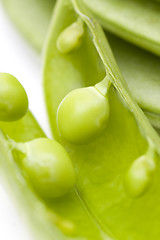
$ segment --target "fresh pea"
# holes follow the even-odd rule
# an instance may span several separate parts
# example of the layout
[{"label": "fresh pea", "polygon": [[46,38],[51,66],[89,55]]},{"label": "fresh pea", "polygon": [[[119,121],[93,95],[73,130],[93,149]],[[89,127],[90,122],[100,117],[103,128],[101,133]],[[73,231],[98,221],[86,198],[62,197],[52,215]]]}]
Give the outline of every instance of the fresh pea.
[{"label": "fresh pea", "polygon": [[60,52],[64,53],[68,53],[79,47],[81,43],[83,35],[83,23],[81,19],[79,17],[76,22],[72,24],[62,31],[62,32],[57,40],[57,48],[58,48]]},{"label": "fresh pea", "polygon": [[23,117],[26,113],[28,109],[28,99],[25,91],[21,84],[20,84],[16,78],[9,74],[5,73],[0,73],[0,120],[3,121],[14,121],[19,119]]},{"label": "fresh pea", "polygon": [[35,189],[42,197],[47,198],[52,198],[59,197],[65,194],[74,186],[75,182],[75,175],[71,161],[66,151],[60,144],[55,141],[45,138],[39,138],[23,143],[16,143],[11,140],[10,144],[13,151],[16,156],[16,159],[24,171],[27,177],[31,182],[31,183]]},{"label": "fresh pea", "polygon": [[[53,134],[66,148],[73,161],[77,175],[77,191],[85,207],[97,222],[100,229],[104,229],[105,234],[111,239],[127,240],[129,239],[143,240],[158,239],[160,236],[160,232],[156,225],[160,222],[159,214],[159,209],[152,207],[158,205],[160,196],[160,192],[158,186],[160,182],[159,174],[160,166],[160,139],[149,123],[143,113],[132,98],[115,61],[108,43],[100,27],[84,8],[82,1],[77,0],[73,0],[75,11],[70,1],[65,2],[62,0],[58,2],[52,21],[49,36],[46,46],[46,50],[44,72],[44,85],[48,112]],[[100,82],[106,75],[110,77],[111,85],[108,91],[108,96],[110,108],[108,123],[106,127],[99,137],[91,143],[80,145],[73,144],[61,137],[58,130],[56,117],[58,106],[67,94],[75,89],[91,87]],[[84,28],[83,41],[79,47],[68,54],[62,54],[57,47],[57,40],[63,30],[75,22],[79,16],[84,22]],[[135,167],[139,169],[141,178],[135,178],[134,171]],[[140,186],[140,188],[135,189],[132,183],[135,179]],[[144,158],[152,145],[152,154],[148,157]],[[145,159],[143,165],[139,164],[139,159]],[[66,112],[71,110],[66,108]],[[149,179],[145,178],[149,175]]]},{"label": "fresh pea", "polygon": [[151,178],[154,176],[154,172],[156,167],[155,154],[155,150],[151,147],[153,146],[149,146],[149,147],[146,154],[135,160],[127,172],[125,182],[128,193],[133,197],[139,197],[139,196],[144,194],[144,192],[148,190],[148,188],[152,183],[153,179]]},{"label": "fresh pea", "polygon": [[62,136],[71,143],[82,144],[89,142],[91,142],[100,135],[101,135],[107,124],[109,116],[109,104],[107,95],[107,91],[103,95],[103,90],[107,89],[108,83],[104,80],[102,80],[106,82],[102,83],[107,86],[101,87],[101,82],[94,87],[80,88],[72,91],[63,99],[58,108],[57,115],[57,126]]}]

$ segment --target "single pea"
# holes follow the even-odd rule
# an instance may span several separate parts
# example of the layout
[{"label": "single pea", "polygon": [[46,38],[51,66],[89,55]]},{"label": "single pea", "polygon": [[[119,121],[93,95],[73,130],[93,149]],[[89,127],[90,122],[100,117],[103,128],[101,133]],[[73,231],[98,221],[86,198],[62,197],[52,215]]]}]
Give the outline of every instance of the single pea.
[{"label": "single pea", "polygon": [[0,73],[0,121],[14,121],[19,119],[23,117],[24,116],[28,109],[28,99],[25,91],[23,87],[15,77],[7,73]]},{"label": "single pea", "polygon": [[38,138],[25,143],[15,143],[12,139],[10,142],[12,148],[12,152],[15,160],[22,168],[25,175],[29,180],[33,187],[39,194],[41,196],[45,198],[54,198],[59,197],[65,194],[74,186],[75,182],[75,174],[73,166],[71,161],[65,149],[57,142],[53,140],[45,138]]},{"label": "single pea", "polygon": [[155,168],[155,164],[154,160],[145,155],[142,156],[134,161],[128,171],[126,175],[125,184],[127,191],[128,192],[130,196],[135,197],[141,196],[144,192],[145,193],[149,186],[151,182],[152,178],[152,174]]},{"label": "single pea", "polygon": [[109,107],[108,98],[100,93],[95,87],[87,87],[85,88],[75,89],[68,94],[62,101],[59,106],[57,113],[57,125],[60,133],[63,138],[72,143],[79,144],[89,143],[99,136],[105,128],[107,124],[109,116]]},{"label": "single pea", "polygon": [[62,31],[57,40],[57,46],[58,50],[62,53],[68,53],[75,49],[79,47],[81,43],[83,34],[84,34],[83,22],[79,17],[78,20],[72,24]]}]

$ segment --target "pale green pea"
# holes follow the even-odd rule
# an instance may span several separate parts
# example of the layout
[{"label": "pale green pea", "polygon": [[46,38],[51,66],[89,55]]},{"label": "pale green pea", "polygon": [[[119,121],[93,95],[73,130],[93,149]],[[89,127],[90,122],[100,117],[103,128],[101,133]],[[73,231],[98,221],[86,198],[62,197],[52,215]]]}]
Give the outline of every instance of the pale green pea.
[{"label": "pale green pea", "polygon": [[156,166],[155,165],[154,157],[148,154],[146,154],[137,159],[133,162],[126,175],[125,182],[125,184],[128,194],[133,197],[138,197],[145,193],[149,187],[151,183],[152,179],[152,176]]},{"label": "pale green pea", "polygon": [[45,138],[40,138],[24,143],[20,143],[16,144],[12,142],[11,143],[13,147],[13,152],[18,151],[15,156],[19,156],[18,158],[18,162],[21,166],[26,176],[29,180],[34,188],[42,197],[47,198],[54,198],[59,197],[65,194],[74,186],[75,182],[75,173],[73,168],[72,163],[67,153],[63,147],[57,142],[53,140]]},{"label": "pale green pea", "polygon": [[62,31],[57,40],[57,46],[58,50],[62,53],[68,53],[79,47],[81,43],[83,34],[84,34],[84,29],[83,22],[79,17],[78,20],[72,24]]},{"label": "pale green pea", "polygon": [[14,121],[19,119],[23,117],[27,111],[28,109],[28,99],[25,91],[23,87],[17,79],[13,76],[7,73],[0,73],[0,121]]},{"label": "pale green pea", "polygon": [[95,87],[89,87],[85,88],[76,89],[70,92],[62,101],[59,106],[57,113],[57,125],[60,133],[63,138],[72,143],[78,144],[82,144],[91,142],[97,138],[100,135],[107,125],[108,120],[109,116],[109,107],[108,98],[100,93]]}]

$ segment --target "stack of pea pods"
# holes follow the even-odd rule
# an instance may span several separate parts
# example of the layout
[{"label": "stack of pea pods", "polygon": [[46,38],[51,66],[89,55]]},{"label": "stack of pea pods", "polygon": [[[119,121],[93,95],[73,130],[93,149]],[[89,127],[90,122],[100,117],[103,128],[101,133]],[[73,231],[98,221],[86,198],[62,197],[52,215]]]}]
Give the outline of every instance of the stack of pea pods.
[{"label": "stack of pea pods", "polygon": [[0,129],[1,173],[10,187],[12,194],[26,215],[33,231],[34,239],[55,240],[160,240],[160,149],[160,44],[160,0],[154,0],[48,0],[2,0],[6,10],[19,29],[39,53],[43,50],[43,84],[47,111],[54,140],[48,139],[28,109],[28,100],[24,89],[16,78],[7,73],[0,73]]}]

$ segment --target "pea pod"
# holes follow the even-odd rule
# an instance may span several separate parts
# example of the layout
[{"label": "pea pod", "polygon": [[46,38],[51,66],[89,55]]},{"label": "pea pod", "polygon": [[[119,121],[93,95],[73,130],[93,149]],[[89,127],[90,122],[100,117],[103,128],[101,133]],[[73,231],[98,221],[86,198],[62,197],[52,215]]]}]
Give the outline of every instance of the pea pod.
[{"label": "pea pod", "polygon": [[97,18],[104,27],[110,31],[126,40],[139,46],[159,56],[160,56],[160,36],[159,32],[160,24],[160,5],[156,1],[144,0],[125,1],[121,0],[106,0],[108,1],[102,0],[99,1],[95,0],[91,1],[91,0],[84,1],[84,3],[90,11],[92,11]]},{"label": "pea pod", "polygon": [[[159,33],[160,19],[159,15],[160,7],[158,1],[160,0],[153,1],[147,0],[147,4],[145,0],[128,1],[118,0],[112,0],[106,1],[102,0],[98,1],[85,0],[84,3],[95,15],[103,26],[105,28],[109,30],[115,34],[133,43],[154,53],[155,54],[160,55],[160,40]],[[9,14],[18,27],[24,34],[27,39],[38,49],[40,50],[42,46],[52,11],[56,1],[44,0],[39,1],[35,0],[30,2],[25,0],[22,1],[18,0],[10,1],[12,0],[5,0],[3,2]],[[39,24],[39,22],[41,27],[37,28],[37,24]]]},{"label": "pea pod", "polygon": [[48,27],[54,4],[55,4],[55,0],[13,0],[15,1],[9,0],[2,0],[3,4],[5,7],[9,15],[19,29],[27,40],[37,49],[35,50],[41,51],[42,45],[43,47],[44,38],[46,34]]},{"label": "pea pod", "polygon": [[[160,221],[158,207],[152,208],[158,205],[160,194],[158,186],[160,181],[159,174],[159,153],[160,139],[149,123],[144,115],[132,98],[115,61],[108,43],[100,27],[85,9],[81,1],[74,0],[74,9],[69,1],[60,0],[56,8],[52,21],[49,37],[46,46],[46,50],[44,70],[44,86],[47,106],[50,122],[54,136],[58,140],[66,147],[73,161],[77,175],[77,191],[86,209],[91,213],[93,218],[104,232],[109,234],[110,239],[115,239],[124,240],[131,239],[142,240],[157,239],[160,237],[160,233],[157,227]],[[108,98],[110,109],[108,123],[103,133],[91,143],[84,143],[80,145],[72,143],[61,137],[58,130],[56,121],[57,109],[62,100],[68,93],[74,89],[93,86],[104,79],[109,74],[111,83],[108,94]],[[68,53],[61,53],[57,47],[57,41],[62,32],[76,21],[80,16],[84,23],[84,33],[81,45],[76,49]],[[150,167],[147,153],[150,148],[152,149],[151,160],[153,167]],[[142,186],[136,188],[127,182],[133,183],[134,179]],[[136,169],[144,175],[138,180],[135,173]],[[143,159],[143,165],[139,164],[138,158]],[[68,108],[69,114],[73,114],[72,108]],[[138,162],[135,167],[132,167],[134,162]],[[75,123],[72,121],[73,129]]]},{"label": "pea pod", "polygon": [[[1,178],[3,175],[3,181],[9,183],[10,190],[18,202],[19,207],[26,211],[27,209],[27,217],[34,231],[36,239],[78,239],[91,239],[100,240],[104,239],[103,233],[85,210],[76,192],[73,188],[75,181],[75,175],[71,161],[63,147],[55,141],[45,138],[44,134],[31,114],[29,112],[23,119],[10,123],[4,121],[0,123],[0,127],[5,131],[5,133],[0,129],[0,148],[1,156],[0,160],[1,170]],[[8,84],[11,96],[14,92],[14,88],[11,88]],[[10,75],[5,75],[5,77],[10,77]]]},{"label": "pea pod", "polygon": [[[41,139],[33,140],[30,142],[25,142],[24,144],[16,143],[8,139],[4,133],[0,130],[0,143],[1,159],[0,163],[3,168],[3,171],[1,171],[1,176],[9,184],[9,188],[12,194],[18,203],[18,207],[21,208],[21,212],[25,210],[25,215],[31,227],[34,235],[34,239],[43,239],[47,240],[54,239],[85,239],[89,240],[91,239],[100,240],[105,239],[105,233],[103,237],[103,231],[98,228],[96,224],[92,219],[90,215],[86,211],[79,198],[76,192],[72,189],[65,195],[59,198],[47,199],[48,195],[40,197],[39,193],[42,189],[42,185],[37,188],[33,185],[37,183],[37,178],[32,178],[34,169],[30,167],[30,160],[27,164],[23,165],[19,160],[23,160],[25,154],[21,149],[27,145],[28,149],[26,153],[30,159],[30,150],[34,154],[34,158],[32,159],[35,163],[38,159],[39,150],[38,148],[38,152],[35,148],[35,141],[41,141],[42,145],[44,146],[46,141],[45,139]],[[45,148],[41,149],[41,154],[45,157],[43,150]],[[66,166],[62,166],[63,169]],[[7,172],[7,177],[5,173],[5,172]],[[43,174],[40,171],[39,174]],[[63,152],[60,153],[62,156]],[[37,169],[34,170],[38,171]]]},{"label": "pea pod", "polygon": [[7,135],[8,136],[13,139],[17,142],[22,142],[29,141],[36,138],[42,137],[46,136],[45,135],[43,131],[40,127],[39,125],[30,111],[28,111],[26,115],[22,118],[19,120],[12,122],[5,122],[0,121],[0,129],[2,129]]},{"label": "pea pod", "polygon": [[[140,49],[126,42],[115,37],[110,35],[109,40],[117,61],[122,72],[128,85],[131,90],[132,94],[139,105],[145,112],[147,116],[153,125],[156,129],[160,129],[159,112],[160,114],[159,101],[160,101],[159,96],[160,96],[159,91],[160,91],[159,78],[160,73],[159,66],[159,58]],[[54,2],[46,1],[43,2],[35,1],[31,3],[23,1],[23,4],[17,0],[15,1],[5,0],[3,2],[8,12],[12,17],[14,21],[19,23],[18,27],[22,31],[27,28],[24,26],[29,26],[29,30],[25,32],[26,38],[40,51],[42,48],[47,31],[49,23],[51,16],[51,10],[54,6]],[[31,9],[35,11],[33,17],[40,19],[37,23],[30,17],[28,17],[31,12]],[[105,18],[104,11],[100,9],[99,18]],[[92,7],[94,8],[96,3],[92,2],[94,3]],[[41,19],[43,19],[43,24],[39,24],[41,23]],[[104,28],[106,24],[104,19]],[[21,9],[16,5],[21,6]],[[104,6],[107,4],[103,2]],[[20,9],[21,14],[18,13]],[[25,11],[27,7],[28,11]],[[37,41],[33,40],[37,38]],[[136,5],[138,8],[138,3]],[[14,7],[11,5],[14,4]],[[146,32],[150,32],[149,30]],[[148,97],[153,96],[155,97]]]},{"label": "pea pod", "polygon": [[[143,110],[151,121],[151,122],[155,127],[159,128],[159,118],[160,110],[159,106],[160,98],[160,80],[159,82],[160,71],[159,64],[160,66],[160,61],[159,57],[158,57],[132,45],[110,34],[107,34],[108,38],[117,61],[120,68],[131,92],[133,96],[139,105]],[[153,116],[154,118],[156,120],[153,120]]]}]

